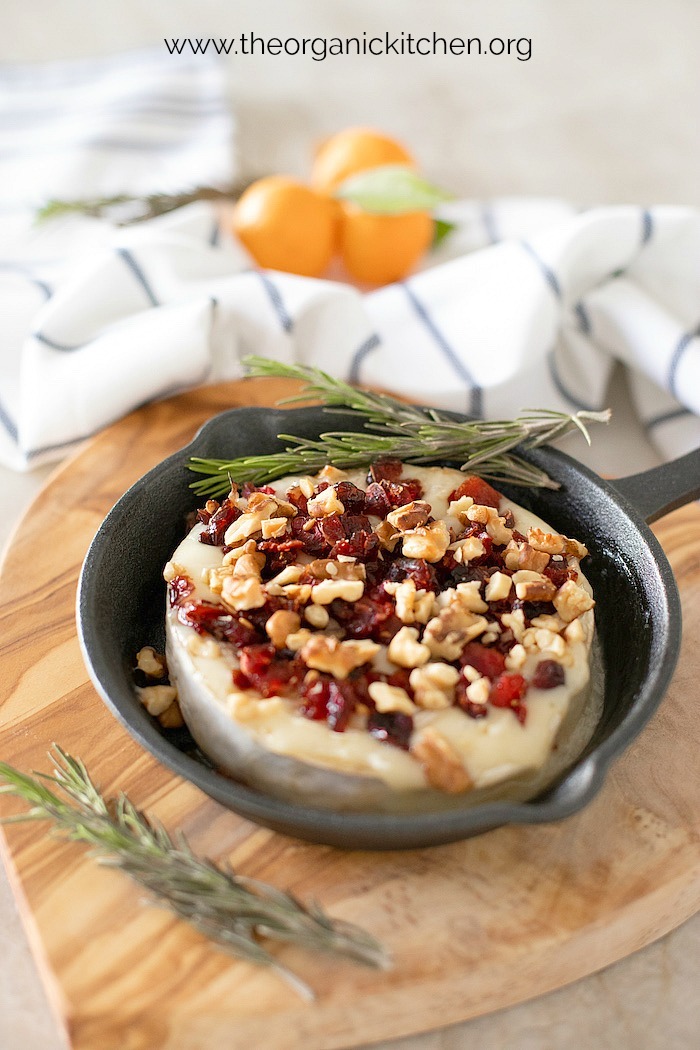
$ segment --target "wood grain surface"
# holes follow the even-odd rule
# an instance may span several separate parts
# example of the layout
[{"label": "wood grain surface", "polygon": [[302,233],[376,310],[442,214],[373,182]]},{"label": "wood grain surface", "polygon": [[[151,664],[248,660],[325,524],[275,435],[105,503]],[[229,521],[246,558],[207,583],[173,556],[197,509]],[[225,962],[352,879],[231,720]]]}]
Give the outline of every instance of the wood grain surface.
[{"label": "wood grain surface", "polygon": [[[83,758],[104,790],[126,790],[136,803],[171,828],[183,829],[196,851],[231,862],[236,870],[319,900],[332,914],[367,926],[392,950],[394,968],[382,974],[290,947],[279,952],[316,988],[317,1001],[306,1005],[272,974],[230,959],[162,909],[143,906],[142,894],[124,875],[96,866],[81,847],[51,838],[44,824],[14,825],[4,830],[17,877],[16,889],[45,981],[76,1050],[243,1050],[265,1046],[285,1050],[351,1047],[454,1023],[552,990],[631,953],[681,923],[700,906],[700,778],[694,773],[700,742],[697,696],[700,624],[700,513],[695,505],[676,512],[656,527],[679,581],[684,607],[684,644],[679,668],[661,710],[613,770],[599,796],[581,813],[556,825],[504,828],[461,843],[426,850],[375,854],[308,845],[253,826],[180,780],[136,744],[105,708],[90,683],[80,655],[74,620],[75,591],[82,558],[105,513],[134,480],[166,455],[185,444],[208,416],[234,405],[271,404],[284,387],[277,382],[252,380],[209,388],[146,407],[103,432],[58,470],[30,509],[9,542],[0,578],[0,754],[20,769],[50,769],[46,751],[53,740]],[[3,814],[18,808],[3,798]]]}]

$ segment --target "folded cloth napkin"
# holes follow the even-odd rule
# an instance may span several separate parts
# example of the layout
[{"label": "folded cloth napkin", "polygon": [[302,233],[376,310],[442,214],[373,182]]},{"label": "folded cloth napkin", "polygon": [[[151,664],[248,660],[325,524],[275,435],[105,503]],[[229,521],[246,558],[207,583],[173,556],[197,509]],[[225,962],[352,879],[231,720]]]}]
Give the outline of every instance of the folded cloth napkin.
[{"label": "folded cloth napkin", "polygon": [[77,214],[36,225],[32,208],[48,199],[175,193],[201,184],[219,185],[232,180],[232,128],[220,67],[201,56],[181,57],[148,51],[104,60],[0,71],[0,461],[22,470],[59,457],[81,440],[143,403],[192,386],[242,375],[241,356],[253,352],[321,367],[353,381],[387,388],[425,402],[489,417],[515,415],[521,407],[603,408],[612,365],[620,360],[627,368],[639,415],[662,453],[669,456],[700,443],[700,212],[682,208],[607,207],[580,212],[560,201],[503,199],[488,206],[465,202],[444,211],[456,227],[423,271],[405,281],[365,295],[348,285],[256,270],[242,247],[222,231],[214,207],[200,203],[127,228]]},{"label": "folded cloth napkin", "polygon": [[366,294],[340,283],[255,270],[239,244],[220,230],[214,208],[198,203],[146,222],[114,230],[103,221],[79,217],[50,224],[34,233],[30,257],[21,256],[22,236],[12,250],[19,263],[0,295],[4,322],[0,337],[0,457],[20,470],[61,455],[71,446],[142,403],[199,384],[242,375],[241,356],[252,352],[318,366],[359,383],[384,387],[431,404],[491,417],[513,416],[521,407],[550,407],[566,411],[604,407],[610,370],[617,360],[626,366],[639,415],[663,456],[676,455],[700,443],[700,212],[689,208],[614,206],[578,212],[561,202],[511,200],[485,207],[468,203],[451,206],[449,217],[458,227],[426,269],[403,282]]},{"label": "folded cloth napkin", "polygon": [[202,185],[229,185],[232,178],[232,116],[226,100],[223,67],[205,56],[178,56],[151,49],[99,59],[41,65],[0,67],[0,211],[24,205],[40,206],[51,200],[90,200],[127,194],[138,198],[158,193],[176,193]]}]

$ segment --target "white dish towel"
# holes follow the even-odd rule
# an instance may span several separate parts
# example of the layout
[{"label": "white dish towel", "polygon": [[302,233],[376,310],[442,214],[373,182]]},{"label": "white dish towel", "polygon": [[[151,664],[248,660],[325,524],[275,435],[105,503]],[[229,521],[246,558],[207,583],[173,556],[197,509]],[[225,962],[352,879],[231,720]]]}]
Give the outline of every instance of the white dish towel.
[{"label": "white dish towel", "polygon": [[[578,211],[558,201],[503,200],[486,206],[468,202],[452,205],[446,215],[458,225],[426,269],[403,282],[366,294],[341,283],[255,270],[240,245],[219,229],[213,207],[199,203],[147,222],[117,229],[105,221],[75,216],[32,227],[27,212],[7,207],[0,217],[0,460],[20,470],[62,456],[75,444],[144,402],[193,386],[242,375],[240,357],[253,352],[314,365],[357,382],[385,387],[428,403],[490,417],[512,416],[524,407],[603,408],[611,369],[616,360],[626,365],[638,413],[663,456],[677,455],[700,442],[700,212],[689,208],[618,206]],[[46,195],[94,196],[101,193],[178,188],[177,156],[183,161],[181,185],[230,179],[231,124],[221,120],[219,74],[199,62],[178,74],[180,96],[203,90],[197,74],[208,79],[208,105],[217,113],[210,131],[210,148],[194,171],[188,136],[204,134],[205,114],[185,130],[181,146],[164,152],[169,181],[144,164],[129,185],[127,154],[117,150],[122,182],[117,189],[109,149],[91,139],[84,167]],[[6,163],[14,164],[35,192],[40,180],[27,161],[20,167],[20,145],[10,159],[0,150],[0,186]],[[83,133],[76,131],[76,153],[84,153]],[[50,146],[60,153],[62,137]]]}]

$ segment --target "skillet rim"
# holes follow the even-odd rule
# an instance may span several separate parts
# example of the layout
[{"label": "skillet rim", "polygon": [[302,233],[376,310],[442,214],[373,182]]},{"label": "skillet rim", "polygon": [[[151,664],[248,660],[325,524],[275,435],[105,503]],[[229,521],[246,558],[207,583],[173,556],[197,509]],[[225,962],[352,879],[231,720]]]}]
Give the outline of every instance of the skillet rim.
[{"label": "skillet rim", "polygon": [[[338,812],[280,800],[227,778],[176,747],[142,708],[134,719],[133,684],[115,678],[104,653],[109,647],[94,625],[101,560],[121,515],[162,477],[184,466],[192,454],[207,455],[207,445],[218,439],[218,432],[252,415],[264,427],[272,446],[282,419],[286,430],[295,429],[293,421],[317,417],[316,432],[326,429],[319,421],[330,417],[320,406],[281,410],[256,406],[229,409],[206,420],[188,444],[164,459],[136,481],[107,513],[85,556],[78,585],[76,608],[79,643],[91,680],[105,704],[138,743],[169,768],[242,817],[295,837],[335,846],[380,849],[412,848],[457,841],[505,824],[534,824],[562,820],[586,806],[601,789],[611,764],[637,736],[661,702],[674,671],[680,648],[681,624],[680,600],[675,578],[661,546],[635,506],[610,483],[562,451],[546,446],[523,453],[535,463],[543,460],[554,475],[572,472],[593,484],[629,518],[656,566],[661,593],[665,601],[665,636],[660,640],[665,658],[650,669],[628,711],[613,730],[541,795],[523,802],[490,802],[460,809],[415,814],[359,813]],[[463,414],[449,412],[457,420],[467,419]],[[342,420],[342,410],[332,416]]]}]

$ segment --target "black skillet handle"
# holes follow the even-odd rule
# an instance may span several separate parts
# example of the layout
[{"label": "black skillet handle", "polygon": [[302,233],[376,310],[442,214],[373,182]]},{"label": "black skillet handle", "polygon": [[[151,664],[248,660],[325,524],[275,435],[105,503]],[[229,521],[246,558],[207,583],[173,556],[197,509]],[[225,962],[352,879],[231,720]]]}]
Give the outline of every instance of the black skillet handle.
[{"label": "black skillet handle", "polygon": [[692,500],[700,498],[700,447],[671,462],[649,470],[614,481],[613,485],[621,494],[633,504],[649,524]]}]

